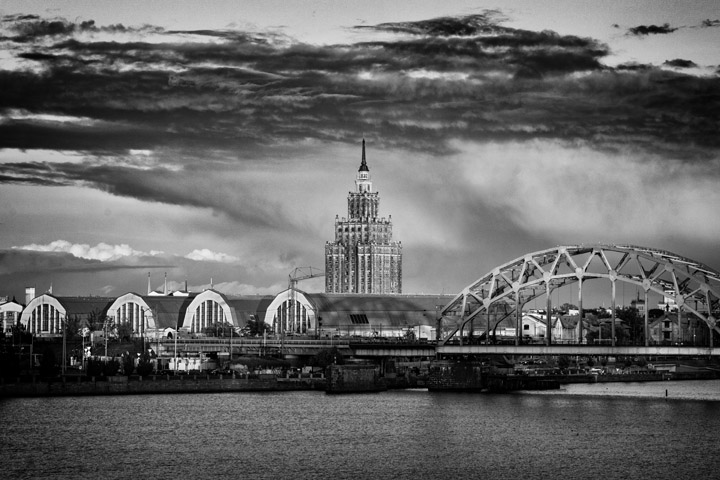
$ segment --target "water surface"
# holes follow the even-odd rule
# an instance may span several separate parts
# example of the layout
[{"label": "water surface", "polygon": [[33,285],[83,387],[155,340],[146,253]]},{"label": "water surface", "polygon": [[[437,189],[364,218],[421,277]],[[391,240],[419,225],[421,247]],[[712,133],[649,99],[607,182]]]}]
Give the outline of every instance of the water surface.
[{"label": "water surface", "polygon": [[720,381],[702,382],[658,382],[654,384],[570,385],[560,391],[500,395],[441,393],[413,390],[357,395],[328,395],[318,392],[192,394],[14,399],[0,401],[0,471],[3,478],[51,479],[142,478],[286,478],[291,479],[380,478],[421,479],[444,478],[542,479],[710,479],[720,468],[716,445],[720,434]]}]

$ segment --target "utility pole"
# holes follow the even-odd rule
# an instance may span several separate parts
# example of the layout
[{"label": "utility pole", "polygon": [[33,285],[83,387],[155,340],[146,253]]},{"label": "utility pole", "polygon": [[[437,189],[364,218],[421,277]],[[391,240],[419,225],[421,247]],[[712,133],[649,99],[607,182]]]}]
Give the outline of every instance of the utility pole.
[{"label": "utility pole", "polygon": [[141,308],[142,315],[141,324],[141,331],[143,350],[143,356],[146,352],[145,341],[145,321],[146,321],[144,308]]}]

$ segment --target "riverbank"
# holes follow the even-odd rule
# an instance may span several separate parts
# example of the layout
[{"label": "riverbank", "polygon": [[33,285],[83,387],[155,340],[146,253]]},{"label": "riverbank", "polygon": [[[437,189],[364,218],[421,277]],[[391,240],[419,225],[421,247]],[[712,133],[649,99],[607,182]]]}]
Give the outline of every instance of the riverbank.
[{"label": "riverbank", "polygon": [[584,383],[619,383],[642,382],[671,381],[694,380],[709,380],[720,379],[720,371],[712,370],[699,370],[695,371],[661,372],[626,373],[624,374],[581,374],[559,375],[548,375],[540,377],[550,380],[556,380],[561,384]]},{"label": "riverbank", "polygon": [[[273,374],[261,374],[259,375],[153,375],[144,377],[134,376],[119,376],[90,379],[80,376],[68,376],[63,378],[45,379],[33,377],[26,381],[0,382],[0,398],[27,397],[162,394],[187,393],[250,392],[276,392],[306,390],[327,391],[327,381],[326,377],[279,377]],[[543,382],[542,386],[552,383],[563,384],[624,383],[720,379],[720,371],[710,370],[691,372],[662,372],[607,375],[583,374],[530,376],[513,374],[512,378],[526,381],[521,383],[531,389],[539,380]],[[382,388],[365,389],[361,391],[399,390],[411,388],[427,388],[427,380],[421,376],[399,376],[392,375],[382,379]]]},{"label": "riverbank", "polygon": [[0,398],[21,397],[112,395],[195,393],[239,392],[311,390],[325,390],[326,382],[325,378],[284,378],[269,374],[254,376],[212,375],[153,375],[144,377],[134,376],[119,376],[90,379],[78,376],[53,379],[42,379],[35,377],[29,382],[11,382],[3,381],[0,385]]}]

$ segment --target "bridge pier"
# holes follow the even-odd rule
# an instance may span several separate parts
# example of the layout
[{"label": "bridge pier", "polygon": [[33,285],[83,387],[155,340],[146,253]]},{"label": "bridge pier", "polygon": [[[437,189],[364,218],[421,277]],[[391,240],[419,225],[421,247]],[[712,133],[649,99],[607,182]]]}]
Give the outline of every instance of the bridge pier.
[{"label": "bridge pier", "polygon": [[327,374],[326,393],[352,393],[375,392],[386,390],[387,387],[377,368],[373,365],[330,365],[327,369]]},{"label": "bridge pier", "polygon": [[478,392],[482,391],[486,388],[484,371],[487,375],[488,369],[479,362],[459,362],[448,360],[435,360],[430,363],[427,385],[429,391],[474,391]]}]

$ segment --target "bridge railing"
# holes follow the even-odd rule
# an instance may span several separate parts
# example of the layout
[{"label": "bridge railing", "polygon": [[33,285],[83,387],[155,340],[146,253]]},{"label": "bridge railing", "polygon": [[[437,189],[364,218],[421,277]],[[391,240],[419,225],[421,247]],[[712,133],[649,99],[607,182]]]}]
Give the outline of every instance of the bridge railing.
[{"label": "bridge railing", "polygon": [[[422,346],[437,345],[435,339],[400,337],[373,337],[349,336],[310,338],[287,337],[283,339],[273,336],[268,338],[256,337],[225,337],[187,338],[179,337],[177,341],[178,345],[198,346],[205,345],[227,346],[231,344],[235,346],[259,346],[266,345],[277,346],[283,344],[287,346],[305,346],[312,347],[325,346],[329,348],[336,346],[363,345],[391,345]],[[463,337],[462,341],[458,338],[454,338],[446,342],[445,345],[510,346],[515,345],[514,339],[492,338],[488,341],[483,337]],[[551,346],[611,347],[612,343],[610,339],[596,339],[590,342],[579,342],[572,340],[553,339]],[[661,341],[650,340],[647,347],[708,347],[699,342]],[[520,345],[542,347],[547,346],[544,337],[528,337],[521,340]],[[641,341],[627,341],[617,342],[615,346],[620,347],[645,347],[645,343]],[[163,346],[175,344],[175,340],[166,338],[158,340]]]},{"label": "bridge railing", "polygon": [[[323,338],[317,339],[271,338],[264,339],[260,337],[243,337],[205,338],[183,338],[181,337],[177,339],[177,344],[196,345],[202,344],[205,345],[227,345],[231,343],[234,345],[249,345],[278,344],[283,343],[287,345],[346,345],[351,342],[347,339],[338,338],[330,339]],[[159,341],[162,345],[175,343],[174,339],[163,339]]]}]

